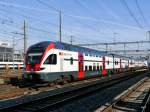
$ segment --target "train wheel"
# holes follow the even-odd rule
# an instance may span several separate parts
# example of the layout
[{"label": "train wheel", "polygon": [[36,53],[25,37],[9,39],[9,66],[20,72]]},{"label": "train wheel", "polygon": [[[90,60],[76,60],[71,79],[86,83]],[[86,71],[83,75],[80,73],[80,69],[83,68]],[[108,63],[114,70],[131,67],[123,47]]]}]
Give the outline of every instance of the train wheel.
[{"label": "train wheel", "polygon": [[55,82],[56,84],[60,84],[63,85],[64,83],[64,76],[62,75],[60,76],[59,76]]},{"label": "train wheel", "polygon": [[71,82],[71,76],[69,75],[70,76],[65,76],[63,79],[63,83],[66,84],[70,82]]},{"label": "train wheel", "polygon": [[68,84],[69,83],[74,81],[74,77],[71,75],[69,75],[67,79]]},{"label": "train wheel", "polygon": [[55,81],[48,84],[49,87],[52,87],[57,84],[56,83]]}]

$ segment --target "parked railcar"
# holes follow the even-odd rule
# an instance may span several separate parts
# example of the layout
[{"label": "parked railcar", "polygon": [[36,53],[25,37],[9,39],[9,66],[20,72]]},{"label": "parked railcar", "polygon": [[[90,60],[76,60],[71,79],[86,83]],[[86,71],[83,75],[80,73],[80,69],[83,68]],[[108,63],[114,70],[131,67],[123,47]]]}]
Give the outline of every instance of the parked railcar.
[{"label": "parked railcar", "polygon": [[23,62],[19,62],[15,61],[13,62],[0,62],[0,70],[10,69],[14,69],[12,68],[17,69],[23,69],[24,67]]},{"label": "parked railcar", "polygon": [[[120,72],[129,69],[130,67],[134,68],[136,66],[133,64],[137,61],[135,60],[134,59],[135,62],[132,61],[127,58],[125,58],[112,54],[109,55],[102,51],[99,51],[87,48],[76,46],[64,43],[54,42],[48,41],[44,41],[31,46],[28,50],[26,54],[26,60],[25,58],[26,67],[26,71],[24,75],[23,76],[24,79],[38,81],[51,82],[60,80],[62,81],[66,80],[64,81],[78,80],[90,77],[103,76],[107,75],[108,74],[112,74],[115,72]],[[140,64],[138,64],[138,67],[142,67],[145,66],[144,62],[140,62]]]}]

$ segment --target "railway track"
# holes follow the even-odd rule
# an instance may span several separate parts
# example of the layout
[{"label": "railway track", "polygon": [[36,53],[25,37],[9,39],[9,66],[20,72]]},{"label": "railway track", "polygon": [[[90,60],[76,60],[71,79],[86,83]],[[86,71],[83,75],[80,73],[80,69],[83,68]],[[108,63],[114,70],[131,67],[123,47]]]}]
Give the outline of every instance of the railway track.
[{"label": "railway track", "polygon": [[18,104],[10,107],[2,108],[0,110],[1,112],[5,111],[4,112],[8,111],[8,112],[12,111],[10,112],[35,112],[46,111],[50,109],[54,109],[63,104],[66,102],[71,101],[76,98],[82,97],[87,95],[98,90],[103,89],[107,87],[111,86],[122,81],[123,81],[127,80],[136,76],[137,75],[129,74],[131,75],[120,76],[117,78],[109,80],[108,79],[105,83],[100,81],[100,82],[98,81],[94,83],[85,85],[74,89],[72,90],[68,90],[58,93],[53,94],[55,95],[46,96],[41,98],[35,99],[29,102],[23,103]]},{"label": "railway track", "polygon": [[99,111],[106,112],[145,112],[146,108],[147,105],[150,99],[150,77],[147,77],[145,78],[127,90],[117,97],[115,99],[111,104],[107,104],[99,109]]},{"label": "railway track", "polygon": [[[11,79],[11,83],[8,85],[7,83],[5,87],[4,88],[1,84],[0,88],[1,92],[0,90],[0,100],[4,100],[7,99],[7,100],[11,98],[11,99],[15,97],[15,98],[24,96],[28,95],[32,95],[32,93],[35,94],[35,93],[40,94],[38,93],[48,91],[54,89],[63,88],[71,85],[73,86],[82,84],[87,83],[93,82],[94,81],[101,80],[100,78],[94,77],[96,78],[91,78],[89,79],[76,81],[64,84],[63,85],[57,84],[42,83],[38,84],[33,82],[27,82],[23,80],[21,80],[17,78],[13,78]],[[116,74],[117,75],[122,75],[127,74],[130,72],[126,73],[128,72],[124,73]],[[104,80],[104,79],[111,78],[108,76],[106,77],[101,78]],[[18,92],[14,92],[15,88]],[[11,88],[13,87],[14,89],[12,90]],[[3,87],[3,91],[2,89]]]}]

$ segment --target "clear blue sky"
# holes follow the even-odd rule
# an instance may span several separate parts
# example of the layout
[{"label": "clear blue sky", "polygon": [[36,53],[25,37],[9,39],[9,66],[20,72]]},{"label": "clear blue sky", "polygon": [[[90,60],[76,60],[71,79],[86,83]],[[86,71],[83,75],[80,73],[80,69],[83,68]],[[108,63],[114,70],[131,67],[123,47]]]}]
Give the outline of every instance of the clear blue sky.
[{"label": "clear blue sky", "polygon": [[18,39],[22,38],[22,35],[15,34],[11,33],[14,32],[23,33],[23,21],[26,20],[28,25],[28,41],[29,45],[37,42],[46,40],[57,41],[59,40],[59,21],[58,16],[59,18],[58,12],[54,9],[60,10],[61,8],[62,14],[62,31],[63,35],[62,41],[66,42],[70,42],[70,36],[73,35],[74,43],[85,43],[108,42],[113,42],[114,38],[114,33],[118,33],[115,36],[115,41],[130,41],[145,40],[147,39],[146,35],[146,31],[148,31],[150,27],[150,6],[149,8],[150,0],[0,0],[0,40],[7,40],[11,43],[13,36],[17,41],[17,47],[21,48],[23,45],[23,41]]}]

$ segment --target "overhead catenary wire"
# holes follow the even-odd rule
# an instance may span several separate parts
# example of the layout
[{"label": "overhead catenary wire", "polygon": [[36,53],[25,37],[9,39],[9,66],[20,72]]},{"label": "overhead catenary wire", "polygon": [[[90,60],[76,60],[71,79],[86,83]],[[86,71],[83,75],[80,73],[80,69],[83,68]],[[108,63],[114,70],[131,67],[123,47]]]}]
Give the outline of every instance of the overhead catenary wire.
[{"label": "overhead catenary wire", "polygon": [[[28,26],[29,30],[33,30],[33,31],[45,33],[51,35],[55,35],[56,37],[57,33],[56,32],[52,32],[44,29],[38,28],[32,26]],[[15,27],[11,25],[16,25],[15,26],[16,28],[20,28],[20,24],[17,23],[13,21],[13,22],[9,24],[7,23],[3,23],[6,25],[10,25],[12,26],[10,27]],[[13,33],[13,34],[17,34],[14,32],[10,32],[4,31],[1,33],[5,34],[9,34],[9,35]],[[68,38],[69,34],[67,35],[68,34],[64,34],[62,35]],[[81,39],[82,38],[78,38],[76,35],[75,38]],[[85,42],[83,41],[81,41],[84,42],[85,44],[86,40]],[[31,35],[30,34],[30,36],[31,36]],[[32,35],[32,37],[33,37],[33,36]],[[34,37],[35,37],[35,36],[34,35]]]},{"label": "overhead catenary wire", "polygon": [[[31,17],[26,16],[17,12],[17,16],[25,17],[26,18],[30,18],[40,22],[43,24],[43,23],[47,24],[51,24],[53,26],[57,26],[58,28],[58,25],[47,22],[42,20]],[[32,30],[36,30],[42,32],[46,33],[50,33],[50,31],[42,30],[44,29],[34,28],[35,29],[31,28]],[[85,24],[81,22],[79,21],[81,20],[76,19],[72,19],[75,21],[79,23],[80,23],[85,26],[86,24]],[[6,13],[10,13],[8,11],[4,10]],[[90,29],[91,26],[89,26],[87,25]],[[18,27],[20,26],[18,25],[17,25]],[[95,31],[95,29],[92,30]],[[1,9],[1,11],[2,11],[2,10]],[[12,13],[11,12],[11,14],[12,14]],[[13,20],[13,22],[14,22],[14,21]],[[30,26],[29,27],[30,29]],[[37,29],[38,29],[39,30],[37,30]],[[63,33],[63,35],[64,35],[64,34]]]},{"label": "overhead catenary wire", "polygon": [[[89,14],[93,17],[95,18],[95,14],[94,15],[93,11],[92,11],[87,7],[89,6],[87,6],[82,2],[78,0],[74,0],[77,4],[86,9],[89,13],[87,14]],[[93,26],[92,24],[92,28],[95,32],[96,29],[98,32],[99,33],[101,32],[99,32],[98,28],[93,27]],[[91,27],[91,25],[88,25],[88,27]],[[99,18],[97,18],[95,19],[99,20]],[[77,18],[76,17],[76,19],[77,19]],[[85,23],[85,25],[86,25],[86,24]]]},{"label": "overhead catenary wire", "polygon": [[[84,23],[79,20],[80,19],[74,18],[72,16],[72,19],[78,23],[80,23],[80,24],[85,26],[94,31],[97,29],[92,26]],[[45,6],[46,6],[46,7],[51,9],[52,8],[59,13],[60,13],[60,11],[56,8],[49,5],[44,2],[40,1],[42,0],[37,0],[39,3]],[[67,15],[61,11],[61,14],[63,14],[63,15],[68,17],[68,15]]]},{"label": "overhead catenary wire", "polygon": [[[70,16],[61,11],[61,13],[62,14],[65,16],[70,17],[75,21],[78,23],[80,23],[82,25],[86,26],[92,30],[95,31],[97,29],[92,26],[87,24],[85,24],[85,23],[80,21],[78,18],[74,18],[73,16]],[[57,12],[58,12],[59,14],[60,10],[56,9],[58,8],[52,7],[53,6],[47,4],[44,2],[40,0],[38,0],[36,1],[43,5],[47,7],[48,8],[52,9]]]},{"label": "overhead catenary wire", "polygon": [[[57,33],[55,32],[48,31],[44,29],[38,28],[31,26],[29,26],[29,30],[33,30],[38,32],[42,32],[50,35],[57,35]],[[12,27],[15,27],[13,26],[11,25],[15,25],[16,28],[19,28],[20,30],[20,24],[17,23],[13,21],[14,22],[8,23],[9,22],[5,23],[4,24],[4,25],[8,25]],[[5,34],[11,34],[13,32],[10,32],[3,31],[3,34],[5,32]],[[69,35],[70,34],[66,35],[68,34],[63,34],[63,36],[68,37]],[[78,39],[80,39],[79,37]],[[76,37],[77,39],[77,36]]]},{"label": "overhead catenary wire", "polygon": [[49,21],[42,20],[38,18],[33,17],[32,15],[28,16],[24,14],[16,12],[12,12],[10,13],[9,11],[2,9],[0,9],[0,11],[2,11],[8,13],[10,14],[8,15],[12,14],[10,15],[15,14],[17,14],[17,16],[22,17],[24,20],[24,18],[34,20],[40,22],[40,23],[49,25],[49,24],[53,26],[57,26],[56,27],[59,25],[49,22]]},{"label": "overhead catenary wire", "polygon": [[[91,21],[100,22],[107,24],[115,25],[123,27],[132,29],[139,30],[138,27],[135,27],[131,25],[127,25],[113,22],[112,21],[100,20],[94,18],[81,16],[77,16],[68,14],[64,14],[70,17],[72,17],[78,19],[87,20]],[[9,6],[17,8],[21,8],[25,9],[23,8],[27,9],[25,8],[32,10],[38,11],[42,11],[48,13],[50,12],[47,10],[42,10],[44,9],[40,10],[36,10],[35,8],[25,7],[21,5],[18,6],[18,5],[13,4],[9,5],[5,3],[1,2],[0,1],[0,5],[3,6]],[[58,14],[58,12],[54,11],[52,11],[56,13],[54,14]]]},{"label": "overhead catenary wire", "polygon": [[130,15],[136,23],[140,29],[141,27],[142,29],[142,26],[134,15],[130,8],[129,7],[126,1],[127,0],[120,0],[121,2],[125,7],[129,13]]},{"label": "overhead catenary wire", "polygon": [[[35,28],[30,26],[29,28],[32,30],[36,31],[40,32],[39,31],[44,33],[51,34],[52,34],[49,30],[49,32],[41,29]],[[10,24],[4,23],[4,25],[6,25],[20,29],[20,25],[14,22]],[[8,34],[10,35],[13,34],[17,35],[15,34],[18,34],[18,32],[19,31],[8,32],[9,31],[4,31],[1,33],[5,34],[9,35]],[[16,26],[11,26],[14,25]],[[17,32],[17,33],[14,33],[16,32]],[[30,35],[31,35],[31,34],[30,33]]]},{"label": "overhead catenary wire", "polygon": [[[117,23],[110,21],[98,19],[92,17],[80,16],[73,15],[67,14],[63,12],[62,11],[62,15],[69,17],[71,17],[71,18],[75,20],[73,21],[78,21],[79,22],[79,20],[86,20],[100,23],[108,24],[115,25],[127,28],[137,30],[141,30],[141,28],[130,25],[123,24],[119,23]],[[58,9],[54,7],[50,6],[52,5],[48,5],[45,3],[41,5],[45,5],[48,9],[49,6],[50,10],[52,8],[55,10],[53,11],[58,11]],[[91,27],[91,25],[87,25],[81,22],[80,23],[83,24],[85,27],[85,25],[88,26],[89,29]],[[81,1],[78,1],[80,4],[81,7],[83,5],[79,2]],[[94,29],[95,32],[95,28],[91,28]],[[91,10],[90,13],[92,13]]]},{"label": "overhead catenary wire", "polygon": [[[75,21],[80,24],[86,26],[90,29],[94,31],[95,27],[91,26],[89,23],[85,23],[81,21],[84,20],[82,21],[87,20],[93,22],[103,22],[97,18],[89,17],[78,16],[66,14],[65,12],[61,13],[65,16],[70,17]],[[45,34],[51,34],[56,35],[58,34],[53,31],[48,31],[46,28],[46,30],[41,28],[30,26],[29,25],[29,29],[39,32],[43,32]],[[43,24],[43,20],[40,21],[39,18],[35,17],[28,17],[30,15],[22,13],[18,13],[17,15],[19,15],[23,14],[25,16],[21,16],[24,18],[28,18],[26,17],[30,18],[30,20],[36,20]],[[47,4],[48,3],[41,1],[43,0],[36,0],[38,1],[42,4],[46,6],[47,6],[47,8],[51,7],[51,5]],[[68,32],[63,34],[64,36],[68,36],[67,33],[70,35]],[[58,11],[55,11],[55,7],[53,8],[49,8],[53,10],[52,13],[53,11],[56,12]],[[110,21],[110,23],[107,21],[103,21],[108,24],[112,24]],[[76,38],[76,34],[74,35],[75,34],[71,34]],[[120,26],[126,26],[122,24],[122,25],[120,24]],[[20,11],[22,10],[17,10],[17,12]],[[48,11],[49,10],[46,10],[46,14]],[[83,39],[84,38],[80,38],[81,36],[79,38],[79,39]],[[93,13],[93,10],[90,12]],[[10,13],[11,14],[9,11],[8,14],[9,12],[8,17]],[[117,25],[115,22],[114,25]],[[46,23],[49,21],[44,22]],[[83,40],[87,41],[86,39]],[[35,10],[38,11],[40,10]],[[33,16],[32,14],[31,16]],[[84,31],[83,33],[85,33]],[[21,8],[21,5],[20,6]],[[13,13],[13,10],[12,11]]]},{"label": "overhead catenary wire", "polygon": [[[88,24],[84,24],[84,22],[79,21],[82,20],[86,19],[89,20],[87,18],[77,17],[79,16],[74,16],[66,14],[63,12],[62,13],[62,14],[68,17],[70,17],[75,21],[78,23],[80,23],[80,24],[85,26],[94,31],[95,33],[95,29],[96,30],[98,29]],[[37,0],[39,3],[43,5],[47,7],[47,8],[54,9],[54,10],[59,12],[59,10],[57,8],[53,7],[50,5],[46,3],[41,1],[39,2],[39,0]],[[101,22],[99,21],[94,21],[97,22]],[[81,3],[80,5],[82,6]]]},{"label": "overhead catenary wire", "polygon": [[[79,16],[80,17],[72,16],[72,18],[76,18],[78,20],[78,19],[80,20],[83,19],[82,17]],[[86,17],[84,19],[87,19],[87,20],[92,20],[93,18],[89,18],[89,19],[87,19]],[[71,15],[68,15],[68,16],[71,16]],[[97,22],[99,22],[98,20]],[[66,14],[67,15],[67,14]],[[95,19],[96,20],[96,19]],[[81,23],[82,23],[82,22]]]},{"label": "overhead catenary wire", "polygon": [[[74,0],[75,2],[83,8],[87,10],[89,15],[93,16],[95,19],[95,13],[89,9],[88,5],[87,7],[85,3],[83,3],[84,1],[81,2],[80,0]],[[97,16],[99,16],[98,14]],[[97,19],[99,19],[98,17]]]},{"label": "overhead catenary wire", "polygon": [[40,0],[36,0],[36,1],[45,6],[48,8],[50,8],[57,12],[58,12],[61,11],[56,8],[51,6]]},{"label": "overhead catenary wire", "polygon": [[[35,19],[33,20],[40,21],[43,25],[43,23],[47,24],[51,24],[53,26],[57,26],[57,25],[52,23],[41,20],[30,16],[30,17],[27,16],[21,13],[20,15],[17,11],[17,16],[18,16],[29,19]],[[45,33],[47,33],[48,31],[41,30],[37,30]],[[10,12],[6,10],[2,10],[0,11],[5,11],[5,12],[10,14]],[[11,14],[12,14],[12,13],[11,12]],[[32,28],[31,27],[31,29],[32,29]],[[34,28],[34,30],[35,30],[35,29]]]},{"label": "overhead catenary wire", "polygon": [[[13,24],[18,27],[20,27],[20,24],[17,23],[13,21],[13,22],[8,21],[7,24],[5,21],[4,25],[10,25],[8,26],[12,25],[10,26],[13,27],[12,24]],[[38,31],[37,30],[41,32],[48,33],[50,33],[50,31],[47,31],[42,29],[31,27],[29,26],[30,29],[34,30]],[[26,17],[28,16],[22,15],[19,16]],[[42,21],[41,21],[42,23],[44,22]],[[31,18],[33,19],[32,16]],[[38,21],[40,21],[39,19]],[[1,19],[2,19],[2,18],[1,17]],[[48,25],[48,22],[47,23]],[[52,25],[53,25],[53,24],[52,23]],[[8,23],[9,23],[9,24],[8,24]]]},{"label": "overhead catenary wire", "polygon": [[146,19],[140,6],[138,2],[138,0],[135,0],[135,2],[141,16],[142,16],[143,20],[144,21],[146,25],[150,25],[149,24]]},{"label": "overhead catenary wire", "polygon": [[40,8],[29,7],[22,5],[21,5],[10,3],[0,1],[0,5],[2,6],[6,6],[11,7],[25,9],[35,11],[47,13],[51,13],[56,14],[58,13],[56,11],[48,10],[38,9]]}]

